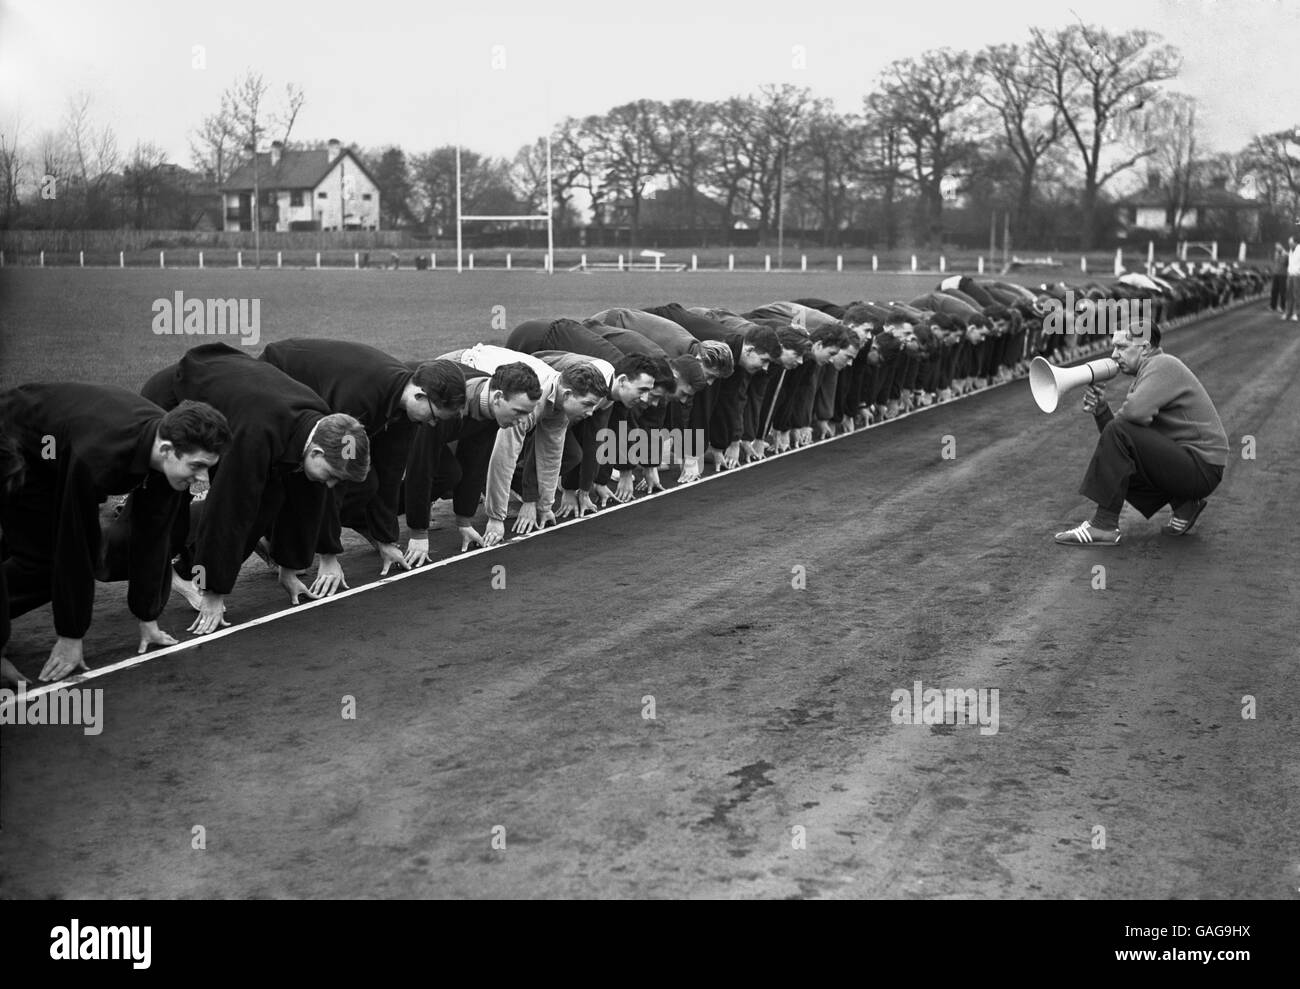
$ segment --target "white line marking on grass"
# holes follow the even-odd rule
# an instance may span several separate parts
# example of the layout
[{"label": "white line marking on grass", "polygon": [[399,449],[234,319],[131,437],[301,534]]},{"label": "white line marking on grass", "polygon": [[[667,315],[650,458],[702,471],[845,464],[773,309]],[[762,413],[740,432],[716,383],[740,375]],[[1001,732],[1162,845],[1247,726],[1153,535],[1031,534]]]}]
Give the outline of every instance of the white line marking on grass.
[{"label": "white line marking on grass", "polygon": [[[854,431],[813,442],[808,446],[766,456],[761,460],[748,462],[732,469],[704,474],[699,481],[636,497],[631,502],[610,504],[593,514],[566,520],[526,535],[515,536],[495,546],[483,547],[452,555],[432,563],[341,591],[331,596],[310,601],[256,618],[141,655],[135,655],[56,682],[28,688],[24,697],[33,698],[59,689],[75,687],[87,681],[206,644],[243,631],[357,595],[479,556],[505,549],[522,541],[542,536],[668,495],[686,490],[693,490],[705,483],[733,476],[739,472],[834,442],[856,436],[885,424],[899,421],[910,416],[950,406],[960,401],[990,392],[996,388],[1027,381],[1027,377],[1014,379],[961,395],[947,402],[933,404]],[[1205,318],[1220,315],[1227,310],[1215,310]],[[16,703],[16,697],[0,708]],[[1105,347],[1104,343],[1086,356]]]}]

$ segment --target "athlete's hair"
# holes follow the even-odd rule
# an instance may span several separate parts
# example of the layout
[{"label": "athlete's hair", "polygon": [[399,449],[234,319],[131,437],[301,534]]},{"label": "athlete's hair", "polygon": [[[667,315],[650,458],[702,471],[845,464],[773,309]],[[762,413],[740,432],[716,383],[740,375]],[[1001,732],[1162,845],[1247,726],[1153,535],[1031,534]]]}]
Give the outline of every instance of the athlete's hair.
[{"label": "athlete's hair", "polygon": [[705,368],[716,372],[719,378],[729,378],[734,372],[734,356],[731,349],[725,342],[716,340],[706,340],[700,342],[698,348],[699,358]]},{"label": "athlete's hair", "polygon": [[767,356],[772,360],[779,360],[782,346],[775,329],[771,327],[755,324],[744,331],[743,342],[751,346],[758,352]]},{"label": "athlete's hair", "polygon": [[211,405],[186,399],[163,416],[158,428],[158,437],[172,443],[178,455],[185,455],[201,452],[222,455],[232,442],[232,434],[226,417]]},{"label": "athlete's hair", "polygon": [[560,375],[561,383],[578,396],[593,396],[599,399],[603,399],[609,396],[609,386],[600,370],[593,364],[582,362],[565,369]]},{"label": "athlete's hair", "polygon": [[640,353],[630,353],[623,356],[614,366],[615,374],[625,376],[631,380],[643,375],[649,375],[654,381],[655,387],[661,387],[665,376],[671,380],[672,376],[666,361],[662,358],[654,358],[648,355]]},{"label": "athlete's hair", "polygon": [[434,405],[444,408],[462,409],[466,399],[466,384],[463,370],[456,362],[446,359],[438,359],[433,361],[422,362],[417,368],[412,379],[416,386],[425,393]]},{"label": "athlete's hair", "polygon": [[[669,368],[681,376],[682,382],[691,388],[693,392],[698,392],[707,387],[708,379],[704,369],[704,365],[699,358],[688,356],[680,356],[668,360]],[[676,382],[674,381],[674,392],[676,389]]]},{"label": "athlete's hair", "polygon": [[801,358],[807,357],[811,349],[812,342],[809,336],[802,332],[791,327],[784,327],[776,332],[782,349],[794,351]]},{"label": "athlete's hair", "polygon": [[540,381],[534,369],[524,362],[515,362],[499,366],[491,377],[489,383],[489,389],[501,391],[507,400],[522,393],[533,401],[540,400],[542,392]]},{"label": "athlete's hair", "polygon": [[824,347],[837,347],[842,348],[850,345],[851,337],[847,328],[840,322],[823,324],[810,331],[809,336],[813,343],[820,343]]},{"label": "athlete's hair", "polygon": [[362,424],[350,415],[334,413],[322,417],[318,422],[312,436],[312,446],[320,448],[330,469],[344,480],[355,483],[363,482],[367,476],[370,464],[369,439]]}]

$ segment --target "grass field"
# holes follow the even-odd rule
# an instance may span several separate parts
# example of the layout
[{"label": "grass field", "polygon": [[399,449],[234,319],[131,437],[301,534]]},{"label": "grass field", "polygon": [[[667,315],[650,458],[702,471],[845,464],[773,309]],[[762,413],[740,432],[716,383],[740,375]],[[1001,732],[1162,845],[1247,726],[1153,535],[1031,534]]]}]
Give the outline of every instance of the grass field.
[{"label": "grass field", "polygon": [[[153,269],[5,269],[0,272],[0,388],[31,380],[78,380],[116,384],[136,389],[155,371],[173,362],[199,338],[155,335],[151,330],[154,299],[171,299],[178,290],[188,298],[260,298],[261,343],[297,336],[337,337],[364,341],[404,359],[426,358],[477,342],[503,340],[511,328],[528,319],[587,316],[611,306],[643,307],[675,302],[723,306],[741,312],[775,299],[815,296],[841,302],[857,299],[911,299],[937,284],[935,274],[700,272],[559,273],[482,271],[436,276],[425,272]],[[1012,276],[1026,285],[1042,283],[1043,274]]]}]

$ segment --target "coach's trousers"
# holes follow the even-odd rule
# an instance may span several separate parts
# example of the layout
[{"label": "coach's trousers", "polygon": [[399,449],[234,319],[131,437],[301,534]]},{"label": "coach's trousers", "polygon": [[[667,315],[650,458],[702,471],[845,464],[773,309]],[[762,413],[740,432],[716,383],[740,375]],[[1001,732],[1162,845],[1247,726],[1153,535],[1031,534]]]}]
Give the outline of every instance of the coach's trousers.
[{"label": "coach's trousers", "polygon": [[1289,317],[1297,315],[1300,308],[1300,275],[1287,275],[1286,298],[1286,310],[1285,315]]},{"label": "coach's trousers", "polygon": [[1126,501],[1149,519],[1166,504],[1174,506],[1209,495],[1221,481],[1223,468],[1208,463],[1188,447],[1180,445],[1149,426],[1141,426],[1114,417],[1103,428],[1079,491],[1103,508],[1118,512]]}]

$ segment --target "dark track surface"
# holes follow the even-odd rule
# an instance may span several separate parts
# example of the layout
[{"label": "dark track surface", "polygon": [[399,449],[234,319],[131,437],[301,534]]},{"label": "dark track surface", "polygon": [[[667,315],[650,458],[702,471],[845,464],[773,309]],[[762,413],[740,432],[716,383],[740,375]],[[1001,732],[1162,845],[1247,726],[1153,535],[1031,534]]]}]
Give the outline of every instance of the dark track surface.
[{"label": "dark track surface", "polygon": [[[1078,409],[1043,417],[1022,382],[748,471],[88,683],[106,688],[107,728],[95,738],[75,728],[5,728],[0,895],[23,897],[479,896],[744,897],[1296,897],[1300,879],[1296,713],[1290,701],[1300,639],[1293,502],[1300,477],[1300,332],[1255,306],[1172,333],[1166,345],[1198,372],[1218,404],[1234,451],[1224,482],[1189,538],[1172,540],[1129,511],[1120,548],[1084,550],[1055,547],[1050,535],[1087,511],[1075,490],[1096,431]],[[1001,728],[893,725],[890,693],[917,680],[936,687],[999,687]],[[506,566],[507,589],[491,590],[491,566]],[[1240,459],[1242,435],[1255,436],[1257,460]],[[356,721],[340,718],[342,696],[356,697]],[[190,850],[193,826],[206,828],[207,850]],[[1244,694],[1257,698],[1257,720],[1241,718]],[[1092,590],[1093,565],[1106,566],[1107,589]],[[940,459],[943,436],[956,439],[956,460]],[[791,588],[794,566],[806,567],[807,589]],[[806,849],[791,848],[793,827],[806,828]],[[493,827],[505,827],[506,849],[491,848]],[[1096,825],[1106,828],[1106,848],[1092,848]],[[657,718],[641,717],[652,694]]]}]

